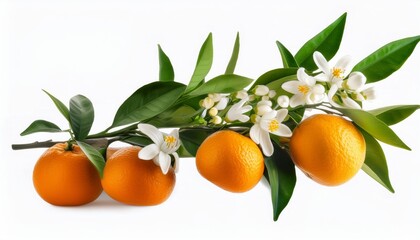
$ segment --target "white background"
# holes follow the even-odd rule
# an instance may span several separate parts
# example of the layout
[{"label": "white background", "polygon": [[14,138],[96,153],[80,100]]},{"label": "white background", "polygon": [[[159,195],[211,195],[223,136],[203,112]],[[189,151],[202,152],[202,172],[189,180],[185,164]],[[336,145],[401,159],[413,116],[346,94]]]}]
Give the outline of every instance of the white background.
[{"label": "white background", "polygon": [[[96,201],[83,207],[54,207],[42,201],[35,192],[32,183],[33,166],[43,149],[11,151],[10,144],[52,139],[59,140],[66,139],[66,135],[38,134],[21,138],[18,134],[36,119],[46,119],[65,127],[65,121],[41,89],[46,89],[66,103],[75,94],[87,95],[94,102],[96,118],[93,132],[101,131],[110,124],[119,105],[139,87],[158,78],[157,44],[159,43],[170,57],[175,68],[176,80],[185,83],[189,80],[201,45],[209,32],[214,33],[215,61],[210,76],[215,76],[223,72],[228,61],[237,30],[241,35],[241,51],[236,73],[255,78],[266,71],[282,66],[274,40],[279,40],[295,53],[302,44],[346,11],[348,15],[346,30],[339,56],[352,54],[354,64],[387,42],[420,34],[420,1],[347,1],[312,1],[304,2],[260,1],[256,4],[245,1],[155,1],[148,3],[137,1],[46,1],[0,1],[0,96],[1,100],[0,149],[0,239],[257,239],[420,239],[420,175],[419,112],[393,128],[413,150],[411,152],[384,145],[392,180],[396,193],[392,194],[361,172],[349,182],[339,187],[324,187],[313,182],[298,171],[298,180],[293,197],[277,222],[273,222],[269,189],[262,184],[245,194],[235,194],[223,191],[203,179],[196,171],[193,159],[183,159],[175,190],[167,203],[153,207],[134,207],[120,204],[103,195]],[[420,50],[418,46],[401,70],[377,85],[378,99],[366,107],[371,108],[399,104],[419,104]]]}]

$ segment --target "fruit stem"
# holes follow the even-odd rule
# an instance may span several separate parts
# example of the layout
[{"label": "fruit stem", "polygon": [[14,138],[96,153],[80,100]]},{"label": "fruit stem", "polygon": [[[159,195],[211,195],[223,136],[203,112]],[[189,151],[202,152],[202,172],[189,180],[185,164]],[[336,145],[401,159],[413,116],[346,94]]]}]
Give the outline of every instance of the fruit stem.
[{"label": "fruit stem", "polygon": [[133,130],[137,129],[137,124],[138,123],[134,124],[116,131],[108,133],[107,131],[111,128],[109,128],[102,132],[96,134],[90,135],[85,139],[102,138],[111,137],[120,136],[124,134],[128,133]]},{"label": "fruit stem", "polygon": [[72,140],[70,140],[65,143],[67,144],[65,150],[66,151],[72,151],[73,149],[73,145]]}]

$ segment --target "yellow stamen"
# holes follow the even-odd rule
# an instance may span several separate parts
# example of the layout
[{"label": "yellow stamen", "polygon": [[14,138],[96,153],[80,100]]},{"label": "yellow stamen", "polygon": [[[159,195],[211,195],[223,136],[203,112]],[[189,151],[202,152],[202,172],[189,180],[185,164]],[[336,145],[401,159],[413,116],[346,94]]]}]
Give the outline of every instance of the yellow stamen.
[{"label": "yellow stamen", "polygon": [[335,68],[335,67],[331,70],[332,72],[333,77],[338,78],[343,78],[343,76],[344,70],[340,68]]},{"label": "yellow stamen", "polygon": [[309,91],[310,90],[308,86],[304,85],[299,85],[298,87],[298,91],[304,94],[307,94]]},{"label": "yellow stamen", "polygon": [[268,128],[269,132],[274,132],[278,130],[280,126],[278,121],[276,119],[272,119],[269,123],[269,124]]},{"label": "yellow stamen", "polygon": [[177,140],[174,136],[170,136],[170,135],[168,136],[164,136],[164,140],[168,147],[169,147],[175,144]]}]

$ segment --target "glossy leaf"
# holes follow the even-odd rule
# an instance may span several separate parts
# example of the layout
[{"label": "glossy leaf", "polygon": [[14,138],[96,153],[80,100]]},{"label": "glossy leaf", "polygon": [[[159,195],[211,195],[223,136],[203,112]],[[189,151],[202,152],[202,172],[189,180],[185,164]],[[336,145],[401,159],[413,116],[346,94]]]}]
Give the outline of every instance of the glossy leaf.
[{"label": "glossy leaf", "polygon": [[146,120],[155,116],[166,110],[168,108],[181,96],[185,89],[185,85],[174,82],[153,82],[142,87],[132,94],[119,108],[114,118],[112,127],[120,126],[136,122],[140,122]]},{"label": "glossy leaf", "polygon": [[266,85],[276,80],[278,80],[288,76],[296,75],[298,68],[277,68],[279,69],[274,69],[269,71],[265,73],[259,77],[257,79],[253,85],[253,87],[257,85]]},{"label": "glossy leaf", "polygon": [[382,47],[355,65],[352,71],[357,71],[361,72],[365,75],[367,79],[367,83],[375,82],[384,79],[400,68],[412,53],[417,44],[420,40],[420,36],[415,36],[394,41]]},{"label": "glossy leaf", "polygon": [[189,92],[193,90],[203,81],[210,70],[212,65],[213,59],[213,51],[212,34],[210,33],[205,41],[202,46],[200,50],[195,69],[192,77],[185,91]]},{"label": "glossy leaf", "polygon": [[233,74],[225,74],[216,77],[212,79],[200,86],[189,94],[191,96],[197,96],[210,93],[230,93],[242,90],[243,89],[253,82],[253,80],[249,78]]},{"label": "glossy leaf", "polygon": [[121,141],[134,145],[141,146],[143,147],[153,143],[150,139],[150,138],[143,136],[131,136],[127,137],[124,137]]},{"label": "glossy leaf", "polygon": [[199,113],[195,109],[190,106],[186,105],[180,105],[182,106],[177,106],[173,108],[165,110],[165,111],[158,115],[152,118],[148,123],[153,125],[158,128],[162,127],[162,128],[186,126],[193,122],[193,117],[197,115]]},{"label": "glossy leaf", "polygon": [[340,46],[344,30],[346,19],[347,14],[345,13],[326,28],[304,44],[295,56],[295,60],[299,66],[304,68],[309,71],[313,71],[317,69],[317,67],[313,59],[313,52],[317,51],[321,52],[328,61],[335,55],[338,50]]},{"label": "glossy leaf", "polygon": [[48,121],[42,120],[37,120],[33,122],[32,122],[29,127],[24,130],[20,135],[23,136],[28,135],[33,133],[44,132],[62,132],[62,130],[56,125],[55,124]]},{"label": "glossy leaf", "polygon": [[94,109],[92,103],[89,99],[84,96],[80,95],[76,95],[70,99],[70,107],[69,111],[70,117],[70,124],[74,134],[76,140],[81,140],[85,139],[88,135],[92,126],[94,119]]},{"label": "glossy leaf", "polygon": [[398,123],[402,121],[408,117],[413,113],[420,108],[420,105],[399,105],[395,106],[392,106],[371,110],[369,112],[374,115],[380,120],[382,121],[389,126]]},{"label": "glossy leaf", "polygon": [[179,134],[179,136],[182,142],[183,147],[189,152],[191,156],[195,156],[199,147],[204,140],[209,136],[217,130],[211,129],[180,129]]},{"label": "glossy leaf", "polygon": [[293,193],[296,182],[295,166],[286,150],[280,148],[277,144],[273,144],[274,146],[274,151],[273,156],[265,158],[265,175],[270,185],[271,190],[271,194],[273,209],[273,220],[277,221],[280,214],[284,209],[287,205]]},{"label": "glossy leaf", "polygon": [[94,165],[98,172],[101,178],[103,177],[103,170],[105,166],[105,160],[103,156],[100,152],[90,145],[84,142],[78,141],[77,140],[77,144],[82,150],[86,155],[93,165]]},{"label": "glossy leaf", "polygon": [[380,144],[376,140],[376,139],[362,129],[359,128],[364,137],[366,144],[366,155],[364,163],[361,169],[370,176],[376,181],[393,193],[395,192],[390,181],[388,172],[388,168],[385,155]]},{"label": "glossy leaf", "polygon": [[160,45],[158,45],[159,57],[159,81],[161,81],[165,82],[170,81],[168,82],[174,81],[174,72],[173,67],[169,58],[162,49]]},{"label": "glossy leaf", "polygon": [[236,38],[234,46],[230,60],[226,69],[225,74],[233,74],[235,69],[239,54],[240,46],[240,44],[239,31],[236,36]]},{"label": "glossy leaf", "polygon": [[69,123],[70,121],[69,109],[58,99],[45,90],[43,90],[50,98],[54,103],[57,108],[60,112],[67,120]]},{"label": "glossy leaf", "polygon": [[393,146],[409,150],[411,149],[394,133],[394,131],[390,128],[383,122],[370,113],[359,109],[336,108],[341,112],[348,117],[354,121],[354,123],[371,135],[378,140]]},{"label": "glossy leaf", "polygon": [[276,41],[277,46],[280,52],[282,58],[283,66],[284,68],[288,68],[292,67],[293,68],[297,68],[298,66],[293,56],[290,52],[283,44],[278,41]]}]

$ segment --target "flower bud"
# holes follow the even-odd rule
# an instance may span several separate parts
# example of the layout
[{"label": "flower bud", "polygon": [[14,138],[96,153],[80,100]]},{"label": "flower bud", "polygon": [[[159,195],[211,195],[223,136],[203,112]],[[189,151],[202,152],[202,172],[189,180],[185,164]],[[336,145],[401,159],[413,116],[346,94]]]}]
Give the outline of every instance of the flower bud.
[{"label": "flower bud", "polygon": [[213,107],[214,105],[214,100],[212,98],[208,97],[204,98],[204,99],[200,101],[200,106],[206,109],[209,109]]},{"label": "flower bud", "polygon": [[215,107],[213,107],[209,109],[208,113],[211,117],[215,117],[218,113],[218,109]]},{"label": "flower bud", "polygon": [[287,108],[289,105],[290,100],[288,96],[284,95],[282,95],[278,97],[277,100],[278,105],[282,108]]},{"label": "flower bud", "polygon": [[270,91],[268,87],[264,85],[257,85],[254,92],[256,95],[261,96],[267,95],[269,92]]},{"label": "flower bud", "polygon": [[219,116],[213,116],[211,120],[209,122],[218,125],[216,124],[221,124],[222,122],[222,118]]},{"label": "flower bud", "polygon": [[237,92],[236,91],[235,98],[239,99],[243,99],[249,96],[248,95],[248,94],[246,90],[242,90]]}]

